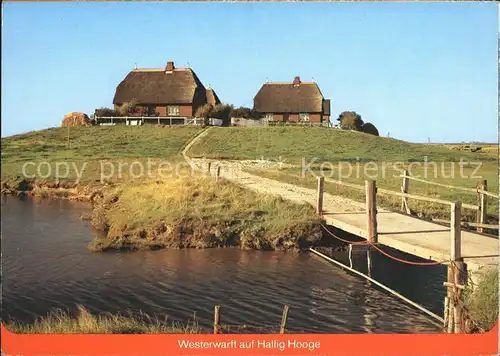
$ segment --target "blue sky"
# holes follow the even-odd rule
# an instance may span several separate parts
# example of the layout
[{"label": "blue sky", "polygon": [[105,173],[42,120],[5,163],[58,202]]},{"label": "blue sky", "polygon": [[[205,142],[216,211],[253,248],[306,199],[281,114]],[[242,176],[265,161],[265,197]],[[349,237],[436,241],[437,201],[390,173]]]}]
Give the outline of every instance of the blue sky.
[{"label": "blue sky", "polygon": [[91,114],[96,107],[111,106],[115,87],[133,67],[162,67],[171,59],[180,67],[189,63],[205,85],[213,87],[223,102],[252,107],[254,96],[264,81],[290,81],[298,74],[303,81],[316,80],[326,98],[330,98],[333,117],[345,110],[356,110],[365,120],[375,124],[382,135],[418,142],[446,142],[479,141],[497,142],[498,131],[497,94],[498,90],[497,57],[498,10],[495,3],[200,3],[136,3],[130,2],[92,3],[77,2],[73,3],[3,3],[2,55],[2,136],[60,125],[63,115],[71,111],[82,111]]}]

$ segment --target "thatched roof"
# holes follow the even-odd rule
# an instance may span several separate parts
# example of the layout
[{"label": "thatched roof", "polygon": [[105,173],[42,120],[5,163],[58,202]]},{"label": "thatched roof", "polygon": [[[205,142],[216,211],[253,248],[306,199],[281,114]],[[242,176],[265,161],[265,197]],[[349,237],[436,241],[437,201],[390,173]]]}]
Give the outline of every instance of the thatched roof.
[{"label": "thatched roof", "polygon": [[132,101],[134,98],[138,104],[188,104],[192,103],[196,90],[205,94],[205,88],[194,72],[189,68],[167,68],[165,69],[138,69],[131,71],[117,87],[115,95],[113,100],[113,104],[120,104]]},{"label": "thatched roof", "polygon": [[254,99],[254,109],[259,112],[280,113],[280,112],[289,113],[314,112],[323,112],[323,96],[317,84],[313,82],[309,83],[300,82],[300,78],[295,78],[294,83],[265,83],[256,95]]},{"label": "thatched roof", "polygon": [[323,103],[323,114],[326,115],[331,115],[330,100],[331,99],[325,99]]},{"label": "thatched roof", "polygon": [[214,106],[221,103],[221,102],[214,90],[210,88],[208,88],[207,90],[206,88],[207,103],[212,105],[213,106]]}]

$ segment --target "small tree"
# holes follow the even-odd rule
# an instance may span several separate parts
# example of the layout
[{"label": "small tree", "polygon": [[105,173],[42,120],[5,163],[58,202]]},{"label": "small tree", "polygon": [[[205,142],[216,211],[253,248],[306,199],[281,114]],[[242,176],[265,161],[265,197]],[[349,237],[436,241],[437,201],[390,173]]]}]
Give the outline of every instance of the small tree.
[{"label": "small tree", "polygon": [[373,124],[369,123],[364,123],[362,126],[361,131],[363,131],[363,132],[377,136],[379,136],[379,133],[377,129]]},{"label": "small tree", "polygon": [[118,109],[118,112],[120,116],[126,116],[131,113],[133,113],[136,107],[137,103],[136,99],[132,99],[131,101],[123,103]]},{"label": "small tree", "polygon": [[352,130],[361,131],[362,127],[364,123],[360,115],[358,114],[354,111],[343,111],[339,116],[337,120],[339,123],[340,128],[348,130]]},{"label": "small tree", "polygon": [[241,118],[252,119],[256,119],[260,118],[260,117],[259,113],[252,108],[244,107],[239,107],[233,109],[230,114],[230,117]]},{"label": "small tree", "polygon": [[208,119],[210,118],[214,108],[213,107],[212,105],[207,103],[202,106],[198,107],[198,108],[195,113],[195,117]]}]

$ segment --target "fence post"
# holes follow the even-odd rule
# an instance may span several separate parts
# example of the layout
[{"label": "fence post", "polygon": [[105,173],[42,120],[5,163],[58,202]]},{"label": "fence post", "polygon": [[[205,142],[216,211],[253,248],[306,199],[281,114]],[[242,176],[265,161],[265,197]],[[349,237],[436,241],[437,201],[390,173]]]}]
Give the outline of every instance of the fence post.
[{"label": "fence post", "polygon": [[[410,171],[406,170],[404,172],[401,190],[402,190],[402,192],[407,194],[409,190],[409,180],[408,175],[409,177],[409,172]],[[408,198],[406,197],[402,197],[401,207],[401,211],[402,210],[407,212],[407,214],[410,214],[410,211],[408,203]]]},{"label": "fence post", "polygon": [[323,205],[324,185],[324,177],[322,176],[318,176],[317,179],[317,203],[316,210],[319,215],[323,215]]},{"label": "fence post", "polygon": [[[454,292],[452,287],[448,286],[447,289],[447,296],[445,297],[445,301],[447,304],[447,309],[448,317],[446,321],[445,328],[446,333],[454,333],[454,312],[455,304],[453,296],[454,296],[453,292]],[[447,283],[453,283],[454,279],[453,270],[453,264],[450,263],[447,268]]]},{"label": "fence post", "polygon": [[482,180],[478,182],[477,191],[478,189],[477,197],[478,209],[476,217],[476,221],[478,225],[476,229],[479,232],[483,232],[484,228],[479,224],[485,224],[487,221],[487,197],[483,191],[487,191],[487,180]]},{"label": "fence post", "polygon": [[220,177],[221,167],[219,166],[217,166],[216,173],[216,181],[218,181]]},{"label": "fence post", "polygon": [[459,200],[451,204],[450,229],[451,235],[450,258],[450,264],[448,267],[448,282],[455,286],[453,287],[448,287],[448,298],[450,302],[448,322],[448,332],[458,333],[462,332],[462,308],[459,302],[458,304],[459,294],[459,290],[456,285],[461,283],[463,281],[465,274],[464,264],[461,255],[461,208],[462,204]]},{"label": "fence post", "polygon": [[455,202],[451,204],[450,229],[451,227],[451,243],[450,260],[454,261],[461,258],[461,208],[462,204],[460,200]]},{"label": "fence post", "polygon": [[211,162],[209,162],[211,161],[207,162],[207,170],[206,174],[207,172],[210,177],[211,173]]},{"label": "fence post", "polygon": [[214,334],[218,334],[219,325],[220,315],[220,306],[218,305],[216,305],[214,309]]},{"label": "fence post", "polygon": [[285,331],[287,320],[289,308],[288,305],[285,305],[283,311],[281,325],[280,330],[280,334],[284,334],[285,332]]},{"label": "fence post", "polygon": [[368,241],[372,243],[378,243],[377,228],[377,219],[376,196],[376,182],[372,180],[366,180],[365,183],[366,207],[367,221],[368,237]]},{"label": "fence post", "polygon": [[372,263],[370,247],[368,247],[367,250],[367,274],[370,278],[372,274]]}]

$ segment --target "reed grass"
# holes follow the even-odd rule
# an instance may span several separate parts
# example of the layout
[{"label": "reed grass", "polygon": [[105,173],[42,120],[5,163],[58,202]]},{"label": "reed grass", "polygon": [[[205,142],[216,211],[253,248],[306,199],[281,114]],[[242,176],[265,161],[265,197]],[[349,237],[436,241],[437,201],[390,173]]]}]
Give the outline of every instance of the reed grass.
[{"label": "reed grass", "polygon": [[54,333],[61,333],[112,334],[132,334],[165,333],[194,334],[204,332],[197,323],[195,319],[185,324],[148,315],[144,313],[135,314],[129,313],[125,315],[108,313],[100,314],[91,314],[84,306],[78,305],[76,316],[72,316],[70,312],[60,309],[53,310],[47,316],[38,318],[32,323],[25,324],[15,321],[7,322],[6,327],[11,331],[15,333],[35,333],[39,334]]}]

